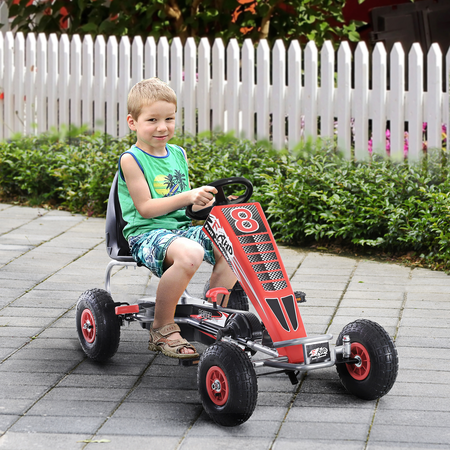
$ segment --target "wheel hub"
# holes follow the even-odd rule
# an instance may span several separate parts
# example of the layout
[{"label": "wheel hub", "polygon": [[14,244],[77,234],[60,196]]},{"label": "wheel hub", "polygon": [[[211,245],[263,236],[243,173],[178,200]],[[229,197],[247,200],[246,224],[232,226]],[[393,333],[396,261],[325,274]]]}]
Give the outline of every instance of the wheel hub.
[{"label": "wheel hub", "polygon": [[211,388],[212,390],[218,393],[220,393],[221,389],[221,384],[219,380],[217,379],[212,383]]},{"label": "wheel hub", "polygon": [[81,315],[81,329],[83,337],[87,343],[92,344],[95,340],[96,336],[96,332],[95,321],[92,312],[86,308]]}]

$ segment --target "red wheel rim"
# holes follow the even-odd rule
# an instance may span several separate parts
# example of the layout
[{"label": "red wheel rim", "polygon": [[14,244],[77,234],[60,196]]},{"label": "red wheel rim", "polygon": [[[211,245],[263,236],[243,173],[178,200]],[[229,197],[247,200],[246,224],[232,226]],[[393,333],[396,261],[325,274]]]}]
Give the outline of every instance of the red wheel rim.
[{"label": "red wheel rim", "polygon": [[360,360],[360,362],[355,364],[346,364],[349,374],[356,380],[360,381],[365,379],[369,375],[371,366],[370,359],[368,352],[365,347],[361,344],[356,342],[351,344],[351,354],[350,358],[356,358]]},{"label": "red wheel rim", "polygon": [[81,328],[83,336],[86,342],[93,343],[95,339],[96,333],[95,321],[92,313],[89,309],[85,309],[81,315]]},{"label": "red wheel rim", "polygon": [[224,405],[227,401],[229,396],[229,387],[226,376],[222,369],[217,366],[212,366],[208,371],[206,377],[206,385],[208,394],[212,402],[217,405],[220,406]]}]

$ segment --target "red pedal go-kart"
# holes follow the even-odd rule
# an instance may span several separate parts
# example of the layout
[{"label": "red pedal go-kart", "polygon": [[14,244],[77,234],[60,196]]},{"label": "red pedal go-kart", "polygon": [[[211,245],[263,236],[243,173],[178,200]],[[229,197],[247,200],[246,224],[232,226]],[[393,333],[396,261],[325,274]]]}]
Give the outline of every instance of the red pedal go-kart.
[{"label": "red pedal go-kart", "polygon": [[[398,370],[398,359],[396,347],[387,332],[377,323],[367,320],[357,320],[345,326],[337,339],[335,346],[330,346],[332,335],[307,336],[295,296],[272,234],[260,205],[256,203],[247,203],[253,191],[251,183],[244,178],[233,177],[209,183],[218,189],[214,206],[195,212],[188,206],[187,215],[194,219],[205,220],[204,230],[225,257],[245,292],[240,291],[232,292],[228,308],[217,306],[217,297],[228,293],[228,289],[218,288],[207,290],[208,300],[191,297],[186,291],[177,305],[175,319],[186,339],[207,345],[198,362],[198,388],[205,411],[217,423],[223,426],[235,426],[243,423],[251,417],[257,403],[257,375],[278,372],[285,372],[293,384],[298,383],[298,375],[302,372],[321,369],[335,365],[341,382],[350,393],[367,400],[377,399],[389,392],[395,382]],[[88,357],[97,361],[104,361],[112,357],[118,349],[121,326],[137,320],[143,328],[149,329],[154,317],[154,298],[144,298],[136,304],[115,303],[109,292],[111,271],[114,265],[136,265],[121,232],[124,225],[117,196],[117,173],[109,197],[106,225],[107,250],[112,259],[106,270],[105,288],[85,291],[78,300],[76,312],[76,325],[81,346]],[[230,201],[223,189],[238,185],[245,186],[245,193]],[[248,311],[247,295],[258,315]]]}]

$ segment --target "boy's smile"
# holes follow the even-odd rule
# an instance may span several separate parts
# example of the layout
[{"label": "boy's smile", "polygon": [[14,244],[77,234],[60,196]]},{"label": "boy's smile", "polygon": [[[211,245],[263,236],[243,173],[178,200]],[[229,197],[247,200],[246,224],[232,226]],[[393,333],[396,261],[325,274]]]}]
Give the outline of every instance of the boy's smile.
[{"label": "boy's smile", "polygon": [[128,115],[127,120],[129,127],[132,131],[136,131],[137,139],[136,145],[145,152],[157,156],[166,156],[165,144],[173,137],[175,130],[175,118],[176,108],[175,104],[164,101],[157,101],[148,105],[144,105],[138,118],[134,119],[131,115]]}]

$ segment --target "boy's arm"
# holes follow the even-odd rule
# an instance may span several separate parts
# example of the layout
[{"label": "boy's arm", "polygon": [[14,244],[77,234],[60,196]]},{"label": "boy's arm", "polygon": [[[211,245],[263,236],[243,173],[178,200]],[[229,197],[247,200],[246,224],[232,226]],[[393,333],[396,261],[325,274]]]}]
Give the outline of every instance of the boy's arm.
[{"label": "boy's arm", "polygon": [[148,185],[142,172],[132,155],[128,154],[124,154],[121,158],[120,162],[122,171],[130,194],[136,208],[141,216],[145,218],[150,218],[162,216],[191,204],[204,208],[214,199],[213,194],[217,193],[216,188],[209,186],[205,186],[178,194],[173,196],[153,199],[150,192]]}]

